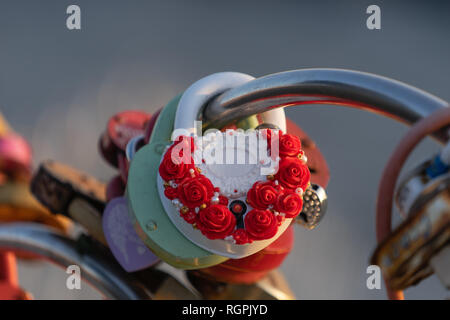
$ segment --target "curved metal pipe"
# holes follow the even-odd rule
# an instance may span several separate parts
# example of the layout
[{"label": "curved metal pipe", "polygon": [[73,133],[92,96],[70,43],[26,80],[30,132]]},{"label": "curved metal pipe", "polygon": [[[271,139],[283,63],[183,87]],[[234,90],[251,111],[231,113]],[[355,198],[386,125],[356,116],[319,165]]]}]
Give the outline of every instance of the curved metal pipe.
[{"label": "curved metal pipe", "polygon": [[45,258],[49,261],[64,268],[70,265],[77,265],[80,267],[81,277],[106,297],[110,299],[151,299],[150,293],[124,271],[119,268],[116,263],[113,263],[103,256],[101,252],[81,252],[75,240],[70,239],[54,230],[35,223],[8,223],[0,225],[0,249],[5,249],[20,252],[25,252]]},{"label": "curved metal pipe", "polygon": [[280,107],[309,104],[330,104],[348,106],[371,111],[411,124],[438,109],[449,107],[447,102],[421,90],[401,82],[369,73],[340,69],[305,69],[278,73],[259,78],[227,91],[212,100],[204,109],[203,120],[206,127],[219,127],[245,117]]}]

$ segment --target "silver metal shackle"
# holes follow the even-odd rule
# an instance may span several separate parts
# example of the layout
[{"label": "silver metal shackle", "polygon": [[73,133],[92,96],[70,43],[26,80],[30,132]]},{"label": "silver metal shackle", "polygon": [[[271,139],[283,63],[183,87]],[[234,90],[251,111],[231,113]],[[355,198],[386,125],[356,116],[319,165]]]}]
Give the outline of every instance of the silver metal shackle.
[{"label": "silver metal shackle", "polygon": [[105,298],[125,300],[151,299],[150,293],[128,274],[119,267],[115,262],[104,257],[99,257],[98,253],[80,252],[75,241],[67,237],[55,230],[35,223],[7,223],[0,226],[0,248],[17,252],[28,252],[39,256],[61,267],[66,268],[70,265],[79,265],[81,273],[81,278],[88,282],[91,286],[100,292]]},{"label": "silver metal shackle", "polygon": [[[411,124],[441,108],[449,107],[447,102],[426,92],[414,87],[392,79],[368,73],[342,69],[306,69],[283,72],[261,77],[229,90],[218,96],[207,104],[203,113],[203,121],[206,128],[219,127],[234,122],[239,119],[276,108],[299,105],[328,104],[347,106],[370,111],[410,124]],[[441,138],[448,138],[443,129],[437,136]]]}]

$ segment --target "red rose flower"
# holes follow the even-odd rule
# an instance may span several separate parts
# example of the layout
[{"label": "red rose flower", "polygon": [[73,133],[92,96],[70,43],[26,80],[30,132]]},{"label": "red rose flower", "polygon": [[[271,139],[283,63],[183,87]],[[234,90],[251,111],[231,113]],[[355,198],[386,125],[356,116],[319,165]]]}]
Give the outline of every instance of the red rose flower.
[{"label": "red rose flower", "polygon": [[199,207],[203,204],[209,204],[210,200],[214,193],[214,188],[212,184],[209,179],[202,175],[199,175],[193,178],[189,177],[184,179],[178,186],[177,190],[179,199],[183,204],[189,208]]},{"label": "red rose flower", "polygon": [[296,136],[288,134],[285,134],[280,137],[279,142],[279,155],[280,157],[287,156],[292,156],[294,157],[298,155],[301,150],[301,143],[300,139]]},{"label": "red rose flower", "polygon": [[197,224],[198,229],[209,239],[222,239],[231,234],[234,229],[236,225],[236,218],[227,207],[219,204],[215,205],[211,205],[204,209],[199,211],[198,215]]},{"label": "red rose flower", "polygon": [[248,192],[247,195],[247,201],[253,208],[262,209],[262,210],[267,209],[269,205],[273,205],[277,198],[278,192],[274,185],[272,181],[268,181],[266,182],[256,182]]},{"label": "red rose flower", "polygon": [[171,200],[172,200],[178,197],[178,195],[177,188],[174,188],[169,186],[164,189],[164,193],[166,197],[167,198]]},{"label": "red rose flower", "polygon": [[180,212],[180,216],[187,222],[191,224],[195,223],[197,220],[197,215],[194,210],[190,210],[185,213],[184,214],[181,210]]},{"label": "red rose flower", "polygon": [[282,159],[279,163],[279,167],[278,171],[275,176],[275,178],[283,187],[291,189],[295,189],[299,187],[306,191],[306,189],[310,180],[310,172],[306,164],[302,161],[296,157],[287,157]]},{"label": "red rose flower", "polygon": [[237,244],[242,244],[251,243],[252,241],[249,237],[245,229],[239,228],[241,229],[236,229],[232,235]]},{"label": "red rose flower", "polygon": [[246,230],[248,234],[252,239],[257,240],[263,240],[272,238],[277,232],[278,228],[278,220],[272,212],[268,210],[262,210],[254,209],[246,214],[244,221]]},{"label": "red rose flower", "polygon": [[189,172],[191,168],[195,169],[193,163],[189,164],[181,163],[177,164],[173,162],[171,157],[170,152],[166,152],[162,161],[159,167],[159,173],[163,180],[167,181],[174,180],[178,181],[184,178]]},{"label": "red rose flower", "polygon": [[274,209],[279,212],[284,213],[286,218],[293,218],[301,212],[303,203],[302,199],[300,195],[290,190],[286,190],[286,191],[279,194]]}]

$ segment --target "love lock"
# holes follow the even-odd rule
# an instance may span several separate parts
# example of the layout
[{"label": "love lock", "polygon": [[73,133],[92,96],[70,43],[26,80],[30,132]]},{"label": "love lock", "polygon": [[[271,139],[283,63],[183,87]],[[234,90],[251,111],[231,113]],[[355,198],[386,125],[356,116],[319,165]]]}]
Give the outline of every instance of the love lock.
[{"label": "love lock", "polygon": [[82,172],[63,164],[49,160],[42,163],[33,178],[31,184],[31,190],[34,196],[46,207],[53,213],[60,214],[71,218],[82,226],[97,240],[104,244],[106,244],[102,229],[101,215],[105,207],[106,199],[106,186],[102,183],[94,178]]},{"label": "love lock", "polygon": [[29,190],[29,185],[24,183],[18,183],[10,182],[0,186],[0,223],[24,221],[35,222],[45,224],[53,227],[65,232],[70,228],[70,224],[69,220],[60,215],[56,216],[53,215],[33,197]]},{"label": "love lock", "polygon": [[15,133],[9,132],[0,137],[0,172],[1,174],[0,181],[8,179],[18,181],[28,181],[31,175],[31,148],[25,139]]},{"label": "love lock", "polygon": [[[225,131],[206,134],[200,138],[196,136],[197,131],[201,136],[202,126],[199,131],[193,122],[201,117],[201,110],[208,101],[226,90],[252,80],[250,76],[237,73],[218,73],[202,79],[191,86],[183,95],[172,100],[161,112],[155,123],[148,145],[141,148],[133,157],[128,175],[127,194],[130,211],[137,233],[149,248],[162,259],[175,267],[185,269],[198,269],[219,264],[229,258],[236,259],[247,257],[263,249],[279,238],[301,210],[303,198],[310,184],[310,173],[305,163],[306,157],[302,150],[299,138],[289,134],[281,134],[276,130],[262,130],[267,127],[280,129],[286,133],[286,121],[283,109],[276,109],[242,119]],[[227,155],[240,149],[247,158],[258,156],[251,147],[259,143],[265,145],[262,152],[267,157],[261,161],[249,164],[221,164],[208,162],[215,151],[209,154],[207,150],[220,150]],[[178,165],[171,160],[171,151],[186,147],[179,155],[190,153],[193,142],[201,154],[195,163]],[[256,129],[254,136],[235,129]],[[220,142],[234,139],[237,143],[231,147]],[[280,142],[278,149],[271,149],[273,141]],[[172,145],[171,138],[179,138]],[[274,169],[279,166],[283,169],[278,172]],[[310,214],[304,219],[314,219]],[[275,155],[275,151],[280,151],[279,157]]]},{"label": "love lock", "polygon": [[[450,213],[448,209],[450,202],[450,165],[443,163],[437,156],[432,159],[424,162],[409,173],[400,184],[396,194],[396,203],[405,220],[378,246],[372,257],[372,263],[380,266],[387,281],[393,290],[402,290],[421,281],[435,272],[446,286],[450,288],[450,282],[448,274],[448,266],[449,256],[448,244],[450,240]],[[446,263],[437,263],[437,257],[440,253],[445,259]]]},{"label": "love lock", "polygon": [[130,111],[125,111],[115,114],[108,122],[106,130],[101,136],[99,140],[99,149],[101,154],[106,161],[113,166],[118,168],[120,165],[120,161],[124,158],[126,146],[130,139],[138,135],[144,134],[144,130],[148,121],[150,120],[151,116],[146,112],[134,110],[128,110]]},{"label": "love lock", "polygon": [[19,135],[12,132],[4,119],[0,116],[0,179],[0,194],[0,222],[6,222],[27,221],[41,223],[54,227],[65,232],[70,228],[70,222],[62,216],[57,216],[51,215],[49,211],[33,198],[29,189],[29,182],[31,175],[31,149],[27,141]]}]

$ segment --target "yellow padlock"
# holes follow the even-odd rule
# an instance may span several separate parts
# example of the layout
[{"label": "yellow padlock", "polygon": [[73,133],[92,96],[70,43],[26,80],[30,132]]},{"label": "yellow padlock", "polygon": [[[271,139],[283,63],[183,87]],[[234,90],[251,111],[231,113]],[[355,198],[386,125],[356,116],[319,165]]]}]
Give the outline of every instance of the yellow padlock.
[{"label": "yellow padlock", "polygon": [[66,232],[70,229],[71,221],[62,215],[53,215],[33,197],[29,190],[29,186],[27,183],[19,182],[6,182],[0,186],[0,223],[11,222],[24,221],[41,223],[50,226],[54,227],[61,231]]}]

